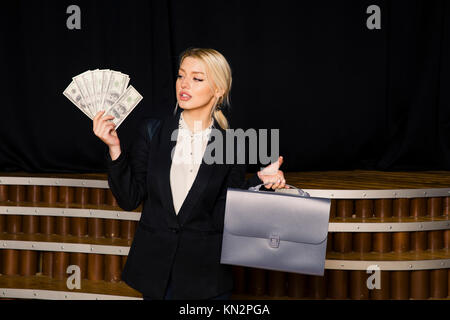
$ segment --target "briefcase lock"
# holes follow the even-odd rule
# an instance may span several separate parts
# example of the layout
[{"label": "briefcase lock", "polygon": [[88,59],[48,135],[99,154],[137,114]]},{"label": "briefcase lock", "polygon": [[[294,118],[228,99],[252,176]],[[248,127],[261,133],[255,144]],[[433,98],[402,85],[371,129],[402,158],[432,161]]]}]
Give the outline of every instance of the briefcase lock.
[{"label": "briefcase lock", "polygon": [[279,235],[275,234],[271,234],[269,241],[269,243],[270,247],[274,248],[278,248],[279,247],[280,239]]}]

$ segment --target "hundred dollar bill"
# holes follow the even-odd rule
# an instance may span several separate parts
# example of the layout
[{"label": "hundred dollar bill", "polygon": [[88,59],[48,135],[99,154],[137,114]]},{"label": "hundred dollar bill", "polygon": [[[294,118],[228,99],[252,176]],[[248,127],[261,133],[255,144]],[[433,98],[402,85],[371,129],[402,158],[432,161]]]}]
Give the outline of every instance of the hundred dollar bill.
[{"label": "hundred dollar bill", "polygon": [[105,116],[110,115],[114,116],[114,120],[110,120],[116,125],[116,130],[125,119],[133,110],[136,106],[143,98],[134,87],[130,85],[126,90],[112,106],[105,112]]},{"label": "hundred dollar bill", "polygon": [[89,92],[85,86],[83,75],[85,75],[88,71],[84,73],[77,76],[73,78],[73,80],[76,84],[77,85],[85,103],[91,115],[95,115],[95,108],[92,101],[91,102],[91,97],[89,96]]},{"label": "hundred dollar bill", "polygon": [[95,94],[95,99],[94,97],[96,108],[96,112],[100,111],[102,108],[102,88],[103,74],[102,70],[96,69],[96,70],[92,72],[93,83],[93,87]]},{"label": "hundred dollar bill", "polygon": [[104,102],[102,106],[104,109],[106,111],[114,105],[114,104],[125,91],[129,82],[129,77],[126,75],[116,71],[112,71],[108,85],[105,95]]},{"label": "hundred dollar bill", "polygon": [[85,87],[88,93],[90,101],[91,101],[93,108],[91,111],[94,115],[97,113],[97,107],[95,99],[94,83],[93,78],[92,71],[87,71],[81,75],[85,85]]},{"label": "hundred dollar bill", "polygon": [[130,79],[130,77],[126,74],[121,73],[126,77],[125,82],[124,88],[126,89],[128,86]]},{"label": "hundred dollar bill", "polygon": [[107,91],[107,90],[112,72],[111,70],[107,69],[103,70],[102,71],[102,75],[103,79],[102,80],[101,99],[101,110],[105,110],[105,102],[104,102]]},{"label": "hundred dollar bill", "polygon": [[93,117],[90,113],[88,108],[85,102],[84,101],[80,91],[78,87],[74,81],[72,81],[69,85],[64,91],[63,94],[74,104],[86,115],[91,119],[93,119]]}]

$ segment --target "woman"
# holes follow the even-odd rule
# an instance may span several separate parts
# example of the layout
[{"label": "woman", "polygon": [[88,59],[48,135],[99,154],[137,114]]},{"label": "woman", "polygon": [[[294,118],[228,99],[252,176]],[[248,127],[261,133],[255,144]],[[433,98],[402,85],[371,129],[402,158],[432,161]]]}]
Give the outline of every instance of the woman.
[{"label": "woman", "polygon": [[[122,276],[123,281],[144,294],[144,299],[217,299],[230,297],[232,288],[232,274],[230,266],[220,264],[221,249],[226,193],[228,187],[245,188],[263,183],[267,189],[287,188],[283,173],[278,168],[282,162],[282,157],[245,181],[245,165],[225,162],[209,164],[193,159],[202,159],[213,129],[225,136],[228,123],[220,108],[228,103],[231,86],[231,70],[225,58],[214,49],[187,49],[181,56],[176,84],[177,104],[174,115],[163,120],[150,139],[146,122],[139,130],[138,137],[129,152],[124,153],[110,116],[102,117],[103,111],[97,114],[93,122],[94,133],[109,147],[108,160],[108,175],[109,185],[120,206],[125,210],[133,210],[143,203],[142,213]],[[176,134],[174,139],[173,132],[183,132],[175,129],[181,129],[189,134]],[[190,161],[175,161],[186,155]]]}]

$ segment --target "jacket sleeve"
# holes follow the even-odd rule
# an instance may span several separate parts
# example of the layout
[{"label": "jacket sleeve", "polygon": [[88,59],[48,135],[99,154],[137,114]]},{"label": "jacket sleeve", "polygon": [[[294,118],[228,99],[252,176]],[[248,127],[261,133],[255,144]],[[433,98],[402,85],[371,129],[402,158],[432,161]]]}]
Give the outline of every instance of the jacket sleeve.
[{"label": "jacket sleeve", "polygon": [[[223,232],[224,224],[224,218],[226,201],[227,191],[228,188],[232,188],[247,189],[252,186],[255,186],[259,184],[263,183],[258,177],[257,173],[253,174],[249,179],[245,179],[246,168],[246,164],[237,164],[232,166],[226,179],[224,183],[225,185],[216,201],[214,209],[214,222],[215,228],[221,232]],[[265,191],[267,190],[262,185],[261,189]]]},{"label": "jacket sleeve", "polygon": [[121,146],[122,153],[116,160],[112,160],[107,150],[106,154],[106,158],[108,173],[108,180],[109,186],[119,205],[124,210],[131,211],[137,208],[146,196],[147,190],[146,183],[149,147],[149,140],[146,126],[143,122],[139,129],[136,137],[130,149],[126,150]]},{"label": "jacket sleeve", "polygon": [[262,183],[264,182],[258,177],[257,173],[253,174],[249,179],[245,179],[246,169],[246,164],[235,164],[230,170],[230,172],[227,178],[227,188],[234,188],[247,189]]}]

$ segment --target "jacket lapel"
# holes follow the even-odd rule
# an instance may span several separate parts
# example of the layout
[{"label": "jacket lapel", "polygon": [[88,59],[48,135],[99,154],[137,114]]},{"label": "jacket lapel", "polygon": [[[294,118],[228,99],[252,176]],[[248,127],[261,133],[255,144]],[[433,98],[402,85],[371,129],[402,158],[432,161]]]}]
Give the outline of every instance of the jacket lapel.
[{"label": "jacket lapel", "polygon": [[159,157],[160,165],[156,167],[161,169],[159,182],[159,190],[161,190],[162,205],[164,206],[169,213],[167,216],[167,220],[169,228],[178,228],[178,221],[175,212],[170,184],[170,171],[172,160],[172,156],[171,158],[172,151],[176,145],[177,135],[171,140],[172,131],[178,128],[178,123],[180,115],[180,111],[174,116],[169,118],[169,119],[161,132],[161,157]]},{"label": "jacket lapel", "polygon": [[[170,171],[172,163],[172,153],[176,147],[177,134],[171,139],[172,132],[178,128],[181,109],[175,116],[171,117],[162,133],[161,139],[162,154],[160,158],[162,162],[160,168],[162,168],[159,183],[160,190],[162,190],[162,201],[169,213],[167,220],[169,228],[177,228],[185,222],[202,193],[206,192],[206,186],[216,166],[212,164],[210,166],[205,162],[203,157],[196,177],[177,215],[174,208],[170,180]],[[219,126],[216,120],[214,120],[214,128],[221,130],[223,135],[224,130]],[[210,137],[208,145],[213,141]]]}]

